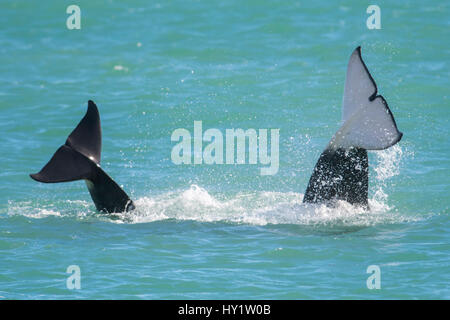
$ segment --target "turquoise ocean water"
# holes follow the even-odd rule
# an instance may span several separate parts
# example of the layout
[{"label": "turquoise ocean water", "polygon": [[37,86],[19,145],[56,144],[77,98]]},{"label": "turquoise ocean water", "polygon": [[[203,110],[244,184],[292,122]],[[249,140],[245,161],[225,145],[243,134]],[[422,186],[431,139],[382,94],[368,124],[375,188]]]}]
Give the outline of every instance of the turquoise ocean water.
[{"label": "turquoise ocean water", "polygon": [[[377,1],[381,11],[381,30],[369,30],[366,25],[368,3],[359,1],[110,1],[0,1],[0,167],[0,299],[112,299],[116,298],[159,299],[398,299],[450,299],[449,141],[450,11],[447,1]],[[300,203],[317,158],[339,126],[346,66],[350,54],[358,44],[381,93],[385,97],[404,136],[400,143],[386,151],[370,152],[370,213],[343,203],[332,209],[321,206],[306,207]],[[99,106],[103,130],[102,167],[130,194],[138,208],[132,213],[109,216],[96,212],[83,181],[51,185],[36,183],[27,175],[41,169],[83,116],[90,98]],[[275,176],[260,176],[260,165],[174,165],[171,160],[171,132],[180,127],[193,132],[194,119],[203,121],[203,128],[280,129],[280,169]],[[81,9],[81,30],[66,29],[66,7],[76,3]],[[66,286],[69,265],[78,265],[81,271],[81,290],[69,290]],[[381,289],[369,290],[366,284],[370,264],[381,269]]]}]

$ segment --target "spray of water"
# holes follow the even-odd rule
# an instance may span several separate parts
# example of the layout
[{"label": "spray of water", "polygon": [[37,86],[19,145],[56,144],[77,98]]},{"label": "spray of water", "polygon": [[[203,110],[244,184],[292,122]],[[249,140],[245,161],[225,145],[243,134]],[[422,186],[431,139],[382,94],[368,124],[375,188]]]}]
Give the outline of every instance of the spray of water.
[{"label": "spray of water", "polygon": [[[400,173],[400,164],[403,153],[402,149],[397,145],[389,149],[375,153],[375,162],[372,166],[375,174],[371,176],[370,186],[373,196],[369,200],[370,212],[342,201],[338,201],[334,208],[323,205],[302,204],[303,194],[292,192],[254,191],[237,193],[233,195],[211,194],[204,188],[197,185],[192,185],[184,190],[168,192],[154,196],[143,197],[135,200],[136,210],[128,213],[113,214],[114,219],[104,218],[116,223],[146,223],[162,220],[190,220],[202,222],[219,222],[257,225],[288,224],[316,226],[369,226],[384,223],[396,223],[416,218],[408,216],[403,216],[388,206],[388,194],[384,191],[390,179]],[[31,218],[42,218],[50,216],[73,216],[75,207],[76,216],[80,218],[106,216],[94,212],[91,204],[83,201],[68,201],[63,207],[60,203],[50,204],[44,208],[35,208],[30,202],[16,203],[9,202],[7,211],[8,215],[24,215]]]},{"label": "spray of water", "polygon": [[378,203],[382,203],[385,207],[384,211],[391,209],[387,204],[388,200],[388,196],[385,191],[384,191],[390,178],[394,177],[400,173],[400,164],[403,156],[403,152],[400,146],[397,144],[392,147],[388,149],[380,151],[375,151],[375,158],[376,162],[374,167],[373,167],[375,174],[372,184],[373,185],[374,195],[372,200],[376,200]]}]

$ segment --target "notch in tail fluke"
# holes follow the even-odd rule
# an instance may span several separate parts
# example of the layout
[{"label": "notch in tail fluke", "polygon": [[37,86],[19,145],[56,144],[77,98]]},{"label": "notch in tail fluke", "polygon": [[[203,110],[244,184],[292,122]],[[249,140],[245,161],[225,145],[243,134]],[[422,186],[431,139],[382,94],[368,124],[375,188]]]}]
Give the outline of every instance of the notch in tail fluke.
[{"label": "notch in tail fluke", "polygon": [[402,134],[398,129],[392,113],[384,97],[378,94],[377,86],[362,58],[361,53],[361,47],[357,47],[350,57],[347,70],[344,92],[342,106],[342,125],[331,141],[329,147],[335,148],[345,148],[356,147],[363,148],[367,150],[382,150],[390,147],[400,141]]},{"label": "notch in tail fluke", "polygon": [[29,175],[35,180],[40,182],[49,183],[65,182],[79,180],[85,180],[89,191],[97,210],[111,213],[129,211],[135,208],[133,202],[114,180],[113,180],[100,168],[101,150],[101,129],[99,113],[97,107],[93,101],[89,100],[87,112],[83,118],[67,139],[64,145],[58,149],[48,163],[44,166],[40,172]]},{"label": "notch in tail fluke", "polygon": [[392,113],[386,101],[378,92],[377,86],[361,56],[361,48],[357,47],[350,57],[348,65],[343,99],[342,116],[342,126],[333,137],[327,147],[321,155],[315,167],[304,196],[303,203],[332,203],[336,200],[341,200],[368,208],[368,161],[367,150],[382,150],[390,147],[400,141],[403,135],[398,129]]}]

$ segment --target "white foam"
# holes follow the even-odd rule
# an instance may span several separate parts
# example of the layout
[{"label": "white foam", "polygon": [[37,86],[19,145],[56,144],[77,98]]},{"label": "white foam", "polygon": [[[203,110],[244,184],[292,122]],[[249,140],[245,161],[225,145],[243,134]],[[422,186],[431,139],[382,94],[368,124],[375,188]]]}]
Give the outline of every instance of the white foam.
[{"label": "white foam", "polygon": [[392,212],[390,207],[376,199],[369,199],[371,210],[367,211],[340,200],[335,207],[331,208],[324,205],[302,204],[303,194],[291,192],[284,193],[278,192],[257,192],[239,193],[233,196],[222,199],[224,195],[213,196],[204,189],[196,185],[191,185],[189,189],[179,192],[172,192],[153,197],[145,197],[135,200],[136,210],[128,213],[118,214],[119,220],[114,220],[119,223],[144,223],[167,219],[182,220],[189,220],[203,222],[221,222],[256,225],[280,224],[342,226],[369,226],[381,223],[396,223],[416,218],[402,216],[397,213]]},{"label": "white foam", "polygon": [[416,217],[402,216],[386,204],[387,196],[381,197],[376,193],[373,198],[369,200],[370,212],[342,201],[338,201],[335,207],[328,207],[324,205],[302,204],[303,194],[292,192],[271,192],[267,191],[251,192],[243,192],[233,195],[226,196],[222,194],[212,195],[204,188],[192,184],[188,189],[177,192],[169,192],[155,196],[142,197],[135,200],[136,210],[112,215],[115,218],[110,220],[110,216],[96,213],[92,204],[84,201],[65,201],[66,205],[52,204],[46,207],[34,207],[30,202],[10,203],[7,211],[8,215],[21,215],[35,219],[45,218],[51,216],[84,218],[88,217],[96,219],[101,218],[114,223],[146,223],[170,219],[177,220],[188,220],[202,222],[219,222],[254,225],[276,225],[285,224],[319,226],[369,226],[387,223],[397,223],[407,221],[416,221]]},{"label": "white foam", "polygon": [[87,215],[90,204],[85,201],[76,200],[74,201],[70,200],[66,200],[64,203],[63,208],[55,208],[61,206],[61,204],[48,204],[50,205],[36,207],[31,201],[18,202],[8,201],[8,206],[6,212],[8,216],[12,216],[19,215],[34,219],[39,219],[48,217],[53,216],[60,217],[69,216],[73,216],[73,210],[65,210],[69,207],[76,209],[76,217],[83,217]]},{"label": "white foam", "polygon": [[30,203],[31,202],[26,202],[14,204],[10,202],[9,201],[8,211],[8,215],[22,215],[31,218],[37,218],[35,219],[43,218],[51,216],[61,216],[61,212],[46,208],[33,208]]}]

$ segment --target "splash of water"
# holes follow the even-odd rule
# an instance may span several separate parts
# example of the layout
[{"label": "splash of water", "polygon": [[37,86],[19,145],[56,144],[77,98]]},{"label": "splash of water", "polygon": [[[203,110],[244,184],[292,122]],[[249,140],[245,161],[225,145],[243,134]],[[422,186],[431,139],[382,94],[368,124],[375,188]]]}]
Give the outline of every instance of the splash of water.
[{"label": "splash of water", "polygon": [[368,211],[339,200],[334,208],[324,205],[302,204],[303,194],[292,192],[242,192],[232,196],[212,195],[205,189],[196,185],[191,185],[187,190],[169,192],[159,195],[139,198],[135,200],[136,210],[131,212],[108,215],[96,213],[89,202],[81,201],[65,201],[63,206],[59,203],[36,207],[27,202],[19,203],[8,203],[7,216],[20,215],[30,218],[45,218],[50,216],[65,217],[75,217],[79,219],[101,219],[115,223],[146,223],[164,220],[187,220],[203,222],[218,222],[257,225],[278,225],[287,224],[309,226],[362,226],[370,226],[378,224],[397,223],[411,220],[416,218],[403,216],[393,212],[386,204],[375,197],[368,200],[372,210]]},{"label": "splash of water", "polygon": [[369,200],[371,210],[367,211],[359,207],[355,207],[344,201],[338,201],[335,207],[328,207],[324,205],[302,204],[303,194],[291,192],[284,193],[278,192],[257,192],[239,193],[225,199],[220,199],[210,194],[203,188],[193,184],[189,189],[179,192],[172,192],[153,197],[145,197],[135,200],[136,210],[130,213],[123,213],[118,215],[120,222],[133,223],[143,223],[166,219],[183,220],[190,220],[202,222],[212,222],[239,223],[254,225],[272,225],[287,224],[317,226],[369,226],[382,223],[396,223],[411,219],[392,212],[386,204],[374,198]]},{"label": "splash of water", "polygon": [[376,174],[374,178],[374,194],[373,199],[377,200],[378,203],[382,203],[385,207],[384,211],[385,210],[390,210],[389,206],[387,205],[388,197],[387,193],[384,191],[387,185],[389,179],[399,174],[400,172],[400,164],[404,154],[400,146],[397,144],[392,147],[385,150],[379,151],[375,151],[375,155],[376,165],[374,166],[374,170]]},{"label": "splash of water", "polygon": [[399,174],[399,165],[404,153],[399,146],[395,145],[391,149],[375,152],[376,162],[374,168],[376,174],[371,182],[373,193],[373,198],[369,199],[370,211],[366,211],[362,208],[353,206],[343,201],[338,201],[334,207],[328,207],[324,205],[302,204],[303,194],[292,192],[255,191],[238,193],[233,195],[212,195],[205,189],[197,185],[191,185],[188,189],[168,192],[158,195],[139,198],[135,200],[136,210],[126,213],[113,214],[114,219],[108,219],[112,216],[96,214],[90,203],[83,201],[67,201],[63,204],[58,203],[36,208],[30,202],[16,203],[9,202],[7,211],[8,215],[22,215],[32,218],[44,218],[50,216],[73,216],[75,210],[77,218],[86,218],[86,216],[103,217],[107,220],[116,223],[145,223],[162,220],[190,220],[202,222],[213,222],[240,223],[254,225],[283,224],[289,224],[315,226],[369,226],[382,223],[397,223],[416,219],[415,217],[403,216],[396,212],[387,204],[388,196],[384,191],[389,179]]}]

